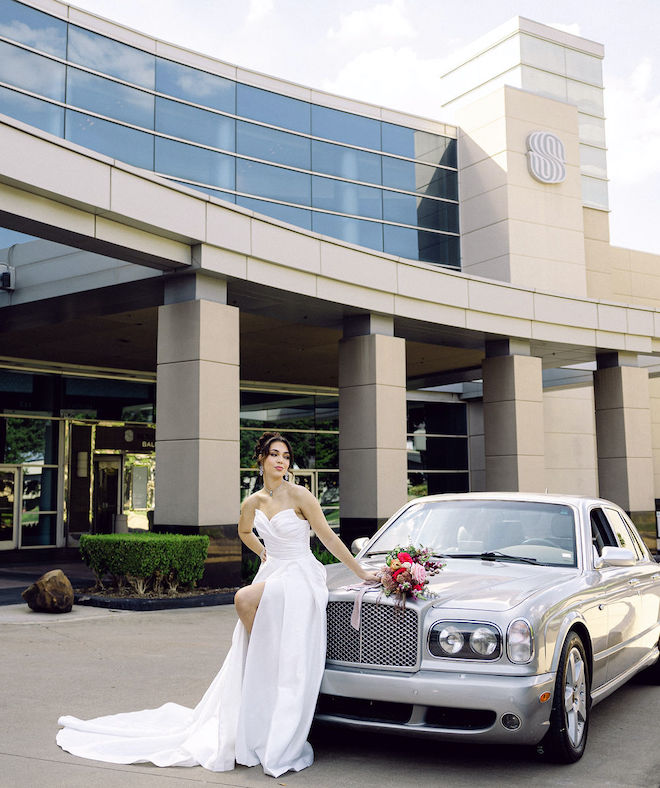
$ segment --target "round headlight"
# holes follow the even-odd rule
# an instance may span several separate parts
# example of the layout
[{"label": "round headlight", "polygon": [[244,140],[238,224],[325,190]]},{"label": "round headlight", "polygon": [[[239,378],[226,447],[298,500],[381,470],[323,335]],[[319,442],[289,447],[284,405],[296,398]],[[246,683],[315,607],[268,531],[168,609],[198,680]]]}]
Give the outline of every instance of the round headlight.
[{"label": "round headlight", "polygon": [[457,654],[463,647],[464,643],[464,639],[463,635],[457,627],[449,625],[443,628],[439,634],[438,641],[443,650],[450,654]]},{"label": "round headlight", "polygon": [[498,638],[496,633],[487,627],[479,627],[474,630],[470,636],[469,642],[470,646],[474,652],[482,656],[490,656],[497,649],[498,643]]}]

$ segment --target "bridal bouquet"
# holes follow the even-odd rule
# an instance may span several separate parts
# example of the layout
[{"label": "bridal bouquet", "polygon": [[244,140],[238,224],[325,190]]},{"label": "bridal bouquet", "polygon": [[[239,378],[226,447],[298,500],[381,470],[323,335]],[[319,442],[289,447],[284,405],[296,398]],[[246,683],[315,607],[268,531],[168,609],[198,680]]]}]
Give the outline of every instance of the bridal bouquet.
[{"label": "bridal bouquet", "polygon": [[429,581],[429,577],[438,573],[445,566],[444,562],[433,560],[430,549],[411,545],[404,547],[396,547],[387,554],[384,565],[380,571],[380,578],[384,594],[388,596],[395,594],[403,603],[407,597],[426,599],[425,589]]}]

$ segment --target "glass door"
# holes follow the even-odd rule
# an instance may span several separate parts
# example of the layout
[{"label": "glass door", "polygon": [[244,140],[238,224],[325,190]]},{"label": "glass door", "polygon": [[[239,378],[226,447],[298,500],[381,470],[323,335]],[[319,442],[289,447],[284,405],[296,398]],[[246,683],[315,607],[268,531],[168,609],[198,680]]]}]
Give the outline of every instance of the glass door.
[{"label": "glass door", "polygon": [[306,488],[316,497],[318,496],[317,487],[317,475],[315,471],[309,470],[299,470],[297,469],[293,472],[295,483]]},{"label": "glass door", "polygon": [[18,469],[14,467],[0,466],[0,549],[17,549],[17,513]]},{"label": "glass door", "polygon": [[121,487],[121,470],[122,460],[121,455],[104,455],[100,454],[94,456],[93,467],[94,478],[93,482],[92,523],[92,532],[98,534],[109,534],[114,532],[116,516],[120,513]]}]

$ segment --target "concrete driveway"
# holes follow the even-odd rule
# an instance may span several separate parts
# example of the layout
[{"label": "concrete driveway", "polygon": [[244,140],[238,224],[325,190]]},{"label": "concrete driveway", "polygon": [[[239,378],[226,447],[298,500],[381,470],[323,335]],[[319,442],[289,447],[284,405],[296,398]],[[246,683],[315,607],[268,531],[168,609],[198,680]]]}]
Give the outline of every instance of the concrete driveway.
[{"label": "concrete driveway", "polygon": [[587,753],[579,763],[569,767],[545,763],[528,750],[480,746],[460,746],[314,728],[311,734],[317,760],[311,769],[274,778],[264,776],[260,768],[240,767],[229,773],[211,773],[199,767],[160,769],[147,765],[121,766],[78,759],[60,750],[55,743],[58,716],[65,713],[85,717],[157,706],[168,700],[191,706],[196,704],[220,666],[228,648],[235,619],[233,606],[152,612],[119,612],[74,606],[72,613],[58,616],[33,613],[24,604],[0,607],[0,661],[3,679],[0,724],[0,786],[15,788],[59,787],[148,788],[204,785],[237,786],[298,786],[302,788],[401,788],[425,786],[607,786],[657,788],[660,784],[660,756],[657,749],[660,733],[660,689],[634,682],[595,708]]}]

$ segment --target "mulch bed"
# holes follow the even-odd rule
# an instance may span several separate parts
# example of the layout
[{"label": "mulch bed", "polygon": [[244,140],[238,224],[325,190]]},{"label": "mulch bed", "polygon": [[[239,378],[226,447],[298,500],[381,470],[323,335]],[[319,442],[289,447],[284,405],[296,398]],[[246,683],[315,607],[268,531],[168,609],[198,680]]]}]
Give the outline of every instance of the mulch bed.
[{"label": "mulch bed", "polygon": [[136,596],[129,588],[119,589],[105,589],[100,591],[93,587],[86,589],[74,588],[74,598],[75,604],[91,606],[110,609],[139,611],[188,608],[232,604],[236,588],[199,588],[178,592],[173,595],[158,595],[153,592],[148,592],[143,596]]}]

